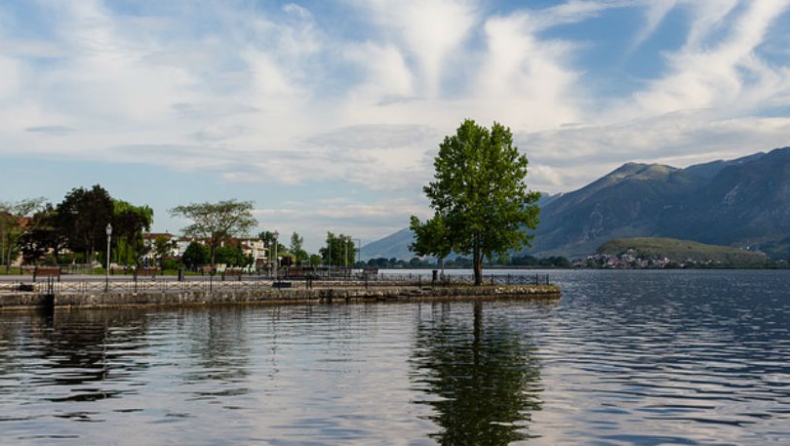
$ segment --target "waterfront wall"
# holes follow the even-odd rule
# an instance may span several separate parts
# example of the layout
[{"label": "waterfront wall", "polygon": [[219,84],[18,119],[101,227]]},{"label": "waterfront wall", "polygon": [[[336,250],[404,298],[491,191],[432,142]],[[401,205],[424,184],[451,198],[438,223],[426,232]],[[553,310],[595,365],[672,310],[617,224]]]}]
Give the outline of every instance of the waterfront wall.
[{"label": "waterfront wall", "polygon": [[379,301],[430,301],[520,299],[530,300],[547,299],[559,299],[560,289],[553,285],[512,286],[469,286],[425,288],[417,287],[381,287],[359,288],[353,287],[298,289],[227,289],[167,292],[148,291],[136,293],[122,292],[68,293],[51,295],[39,293],[12,293],[0,295],[0,310],[43,308],[49,307],[74,309],[83,308],[144,307],[162,306],[167,307],[239,304],[269,304],[274,305],[293,304],[344,303]]}]

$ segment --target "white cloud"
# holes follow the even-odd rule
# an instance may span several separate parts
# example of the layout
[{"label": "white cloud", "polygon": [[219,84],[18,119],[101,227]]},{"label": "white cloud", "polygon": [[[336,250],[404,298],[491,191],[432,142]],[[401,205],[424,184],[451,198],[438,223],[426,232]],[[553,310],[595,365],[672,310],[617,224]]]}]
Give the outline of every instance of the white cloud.
[{"label": "white cloud", "polygon": [[652,0],[647,2],[645,10],[646,16],[646,24],[639,32],[630,44],[629,51],[633,51],[645,42],[658,28],[666,16],[677,5],[677,0]]},{"label": "white cloud", "polygon": [[438,97],[441,93],[442,80],[448,75],[448,67],[453,66],[454,55],[460,54],[461,46],[468,37],[479,17],[475,3],[470,1],[434,0],[361,0],[354,3],[369,12],[372,21],[382,29],[388,43],[398,45],[405,53],[407,58],[415,61],[414,73],[419,73],[418,94],[427,97]]},{"label": "white cloud", "polygon": [[475,101],[485,106],[486,121],[501,120],[498,116],[506,116],[519,120],[513,124],[521,128],[542,129],[554,128],[564,123],[576,121],[580,115],[573,96],[581,91],[575,87],[579,75],[563,63],[573,46],[566,42],[551,40],[541,40],[531,33],[531,18],[527,14],[489,19],[485,25],[487,52],[481,64],[482,68],[478,74]]},{"label": "white cloud", "polygon": [[738,15],[734,10],[737,2],[695,2],[695,14],[688,38],[683,48],[674,53],[667,53],[666,57],[671,70],[670,74],[653,82],[648,89],[634,96],[642,112],[657,115],[680,110],[721,107],[724,114],[732,115],[740,111],[753,112],[778,91],[786,91],[790,85],[786,67],[775,68],[761,62],[755,53],[755,48],[760,45],[767,30],[781,14],[786,11],[790,2],[777,0],[768,2],[750,2],[742,7],[746,9]]},{"label": "white cloud", "polygon": [[[148,3],[137,16],[118,12],[110,2],[78,0],[30,4],[46,18],[48,29],[18,34],[0,29],[0,155],[45,154],[120,164],[148,164],[205,176],[206,182],[229,184],[250,190],[333,184],[321,190],[321,198],[302,193],[303,207],[275,202],[260,210],[271,219],[318,228],[330,221],[340,233],[344,224],[367,236],[406,224],[408,215],[426,210],[420,187],[431,179],[432,159],[444,134],[452,134],[463,119],[472,118],[487,126],[495,120],[511,127],[530,162],[529,187],[550,192],[570,191],[630,160],[688,163],[714,157],[727,158],[790,144],[787,111],[790,107],[790,69],[786,49],[789,0],[560,1],[548,8],[468,0],[348,0],[338,5],[348,16],[330,18],[326,4],[315,10],[291,3],[273,10],[252,2]],[[670,13],[688,20],[679,47],[664,46],[657,70],[638,74],[639,84],[618,96],[598,89],[597,77],[611,73],[589,61],[595,52],[616,51],[629,58],[655,44]],[[623,36],[622,48],[603,48],[583,27],[615,10],[620,14],[644,15],[643,27],[631,36]],[[2,23],[26,24],[0,5]],[[352,200],[341,205],[325,201],[327,194]],[[377,197],[381,204],[355,207],[354,197],[367,204]],[[191,201],[203,201],[197,189]]]}]

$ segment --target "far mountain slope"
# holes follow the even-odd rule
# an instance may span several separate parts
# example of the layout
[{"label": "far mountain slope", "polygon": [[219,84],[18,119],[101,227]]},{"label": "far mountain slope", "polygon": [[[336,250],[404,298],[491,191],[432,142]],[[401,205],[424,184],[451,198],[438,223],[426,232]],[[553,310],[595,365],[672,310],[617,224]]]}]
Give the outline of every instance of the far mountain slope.
[{"label": "far mountain slope", "polygon": [[[790,146],[729,161],[716,161],[680,169],[664,165],[628,163],[590,184],[575,191],[550,197],[541,202],[540,224],[535,232],[534,246],[520,253],[543,257],[558,255],[574,258],[589,255],[607,241],[618,238],[645,237],[666,237],[710,244],[762,250],[774,258],[790,259]],[[397,240],[387,236],[389,248],[381,251],[382,257],[408,258],[412,255],[407,248],[412,236],[406,229],[397,233]]]}]

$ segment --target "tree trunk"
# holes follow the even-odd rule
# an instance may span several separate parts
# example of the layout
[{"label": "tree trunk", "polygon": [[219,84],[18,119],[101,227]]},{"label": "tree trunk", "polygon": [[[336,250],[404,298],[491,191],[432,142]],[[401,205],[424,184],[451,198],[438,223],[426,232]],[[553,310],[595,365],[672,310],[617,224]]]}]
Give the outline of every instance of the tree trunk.
[{"label": "tree trunk", "polygon": [[480,250],[480,237],[479,233],[474,235],[473,250],[473,259],[474,281],[474,285],[478,286],[482,285],[482,256]]}]

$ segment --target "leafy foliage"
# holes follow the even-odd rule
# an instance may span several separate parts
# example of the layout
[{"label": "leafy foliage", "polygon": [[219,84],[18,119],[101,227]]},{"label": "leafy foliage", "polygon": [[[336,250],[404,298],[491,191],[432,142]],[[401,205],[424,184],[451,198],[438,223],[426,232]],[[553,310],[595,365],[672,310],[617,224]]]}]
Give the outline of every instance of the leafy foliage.
[{"label": "leafy foliage", "polygon": [[141,257],[146,249],[142,233],[149,230],[153,220],[153,210],[146,205],[136,206],[121,200],[113,200],[114,208],[114,213],[112,225],[112,239],[115,246],[115,257],[119,263],[127,265],[138,265]]},{"label": "leafy foliage", "polygon": [[223,241],[232,237],[244,235],[258,223],[252,214],[253,203],[249,201],[226,200],[215,203],[195,203],[179,206],[169,211],[174,216],[180,216],[193,220],[192,224],[183,229],[184,236],[206,238],[210,252],[210,265],[215,265],[215,256],[216,250]]},{"label": "leafy foliage", "polygon": [[55,225],[55,220],[56,212],[52,204],[47,203],[31,217],[29,224],[25,228],[25,232],[21,235],[17,243],[21,250],[24,264],[36,264],[47,259],[47,256],[50,252],[52,255],[50,259],[53,264],[59,263],[61,250],[66,246],[66,239],[60,233]]},{"label": "leafy foliage", "polygon": [[320,254],[324,265],[337,266],[345,267],[354,263],[356,256],[357,248],[352,238],[344,234],[336,235],[331,232],[327,232],[326,246],[319,249]]},{"label": "leafy foliage", "polygon": [[207,264],[210,260],[210,255],[208,247],[196,242],[190,242],[182,256],[182,262],[189,270],[195,270],[200,266]]},{"label": "leafy foliage", "polygon": [[22,236],[28,231],[32,229],[29,224],[35,220],[27,218],[42,208],[44,198],[32,198],[13,203],[0,202],[0,263],[5,264],[7,272],[13,258],[18,255],[18,245]]},{"label": "leafy foliage", "polygon": [[304,238],[298,235],[298,233],[294,232],[291,237],[290,245],[289,249],[291,254],[292,254],[297,265],[299,265],[304,261],[308,259],[309,257],[308,253],[303,249]]},{"label": "leafy foliage", "polygon": [[102,242],[106,239],[106,225],[112,222],[114,214],[114,203],[108,192],[99,185],[95,185],[90,189],[76,188],[66,195],[63,201],[57,205],[56,210],[55,225],[67,241],[68,248],[75,252],[83,252],[87,261],[91,263],[96,249],[104,246]]},{"label": "leafy foliage", "polygon": [[177,247],[177,242],[173,238],[166,234],[158,234],[154,240],[153,249],[153,253],[155,257],[161,261],[165,260],[168,256],[173,248]]},{"label": "leafy foliage", "polygon": [[245,255],[239,246],[221,246],[216,249],[216,263],[221,263],[233,267],[239,267],[246,266],[252,263],[252,259]]},{"label": "leafy foliage", "polygon": [[418,255],[446,256],[451,251],[472,256],[476,284],[482,284],[482,266],[484,257],[491,259],[494,255],[503,256],[510,250],[517,250],[529,245],[532,236],[525,232],[524,227],[535,230],[538,223],[539,207],[535,204],[541,195],[527,191],[525,183],[528,161],[513,144],[512,135],[509,129],[495,122],[490,130],[467,118],[457,130],[455,135],[445,137],[434,161],[435,179],[423,188],[435,213],[431,219],[423,223],[416,217],[412,217],[410,228],[416,233],[415,242],[409,247]]}]

